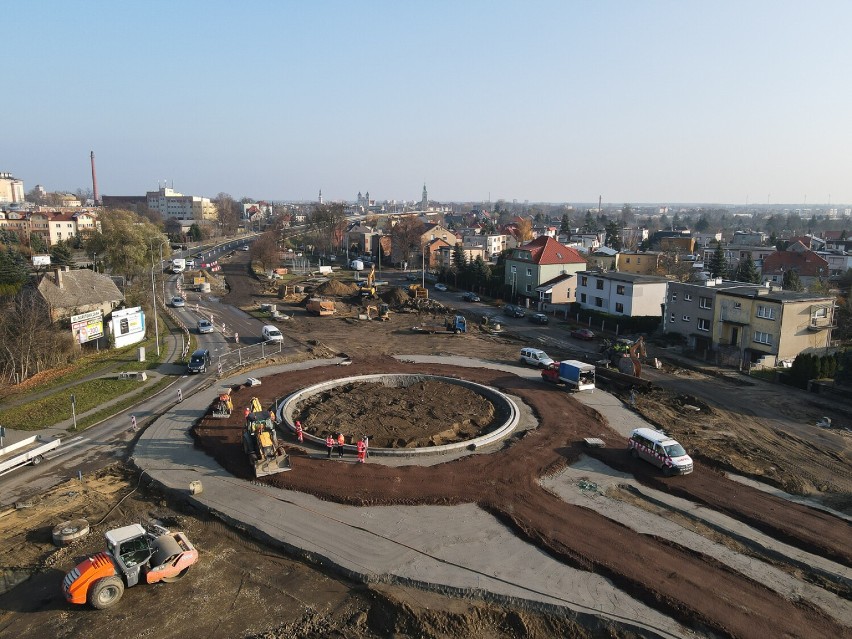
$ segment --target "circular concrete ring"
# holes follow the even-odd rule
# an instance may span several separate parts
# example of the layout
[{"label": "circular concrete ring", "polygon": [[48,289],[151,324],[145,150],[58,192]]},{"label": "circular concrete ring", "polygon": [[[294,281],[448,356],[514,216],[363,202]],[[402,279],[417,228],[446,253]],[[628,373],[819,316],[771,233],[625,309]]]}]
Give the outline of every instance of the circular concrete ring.
[{"label": "circular concrete ring", "polygon": [[[466,380],[438,375],[414,374],[398,374],[394,373],[353,376],[330,380],[307,387],[288,396],[281,401],[276,401],[278,418],[290,431],[295,432],[294,416],[297,405],[305,399],[338,386],[354,383],[376,383],[391,387],[405,387],[415,383],[427,380],[439,381],[465,387],[487,398],[496,408],[498,425],[488,433],[472,439],[443,445],[413,448],[386,448],[370,446],[369,451],[370,455],[399,456],[406,457],[410,456],[442,454],[467,449],[475,449],[502,440],[513,432],[519,421],[519,409],[511,398],[494,388]],[[320,447],[325,446],[325,439],[304,433],[304,439]],[[356,445],[346,445],[344,450],[356,452]]]},{"label": "circular concrete ring", "polygon": [[52,538],[55,545],[60,546],[66,546],[77,540],[86,536],[90,530],[89,523],[83,518],[74,520],[63,522],[54,527],[52,533]]}]

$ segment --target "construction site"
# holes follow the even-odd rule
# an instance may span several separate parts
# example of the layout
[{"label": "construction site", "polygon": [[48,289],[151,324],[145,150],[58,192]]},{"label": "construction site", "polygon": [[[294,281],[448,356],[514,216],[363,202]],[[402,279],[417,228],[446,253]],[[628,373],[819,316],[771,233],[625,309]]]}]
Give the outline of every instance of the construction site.
[{"label": "construction site", "polygon": [[[81,481],[72,480],[1,518],[4,594],[0,595],[0,636],[106,636],[121,622],[123,632],[166,636],[257,637],[841,637],[852,636],[852,558],[849,549],[852,482],[849,430],[814,426],[818,415],[844,424],[846,410],[802,391],[690,369],[637,340],[627,347],[614,343],[597,357],[612,360],[614,375],[600,367],[595,390],[574,391],[517,360],[525,338],[430,298],[422,285],[377,285],[374,273],[358,283],[308,279],[285,289],[226,268],[227,303],[254,313],[265,304],[286,318],[277,323],[294,348],[261,367],[218,380],[143,430],[127,459]],[[66,602],[61,586],[65,572],[104,547],[104,533],[142,520],[184,533],[198,555],[181,581],[136,586],[101,612]],[[681,442],[695,463],[692,473],[675,477],[627,454],[627,437],[641,425],[663,430]],[[91,533],[57,549],[50,536],[57,523],[81,518],[91,523]],[[553,359],[574,361],[569,342],[547,346]],[[358,463],[359,441],[370,441],[365,463]]]}]

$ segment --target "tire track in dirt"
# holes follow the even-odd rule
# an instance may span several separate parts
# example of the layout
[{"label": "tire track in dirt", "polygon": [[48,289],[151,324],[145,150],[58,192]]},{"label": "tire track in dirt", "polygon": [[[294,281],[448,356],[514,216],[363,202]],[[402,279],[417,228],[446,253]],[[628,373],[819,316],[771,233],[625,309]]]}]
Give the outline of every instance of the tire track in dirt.
[{"label": "tire track in dirt", "polygon": [[[310,493],[323,499],[355,505],[477,503],[541,549],[570,564],[602,574],[635,597],[675,617],[730,637],[800,636],[847,636],[849,631],[808,605],[792,601],[707,557],[630,530],[586,509],[567,504],[538,486],[538,478],[558,471],[585,451],[578,443],[585,436],[600,436],[623,453],[622,438],[609,429],[599,414],[563,394],[500,371],[418,364],[416,371],[461,376],[518,395],[536,411],[541,425],[494,454],[473,456],[430,467],[341,464],[293,455],[293,472],[263,479],[271,485]],[[235,475],[251,478],[239,441],[241,426],[237,418],[226,421],[204,420],[196,427],[197,442]],[[315,382],[342,375],[335,366],[266,378],[262,387],[236,391],[234,404],[241,405],[253,394],[261,397],[265,405],[293,390]],[[719,504],[739,519],[752,505],[758,518],[762,509],[783,511],[791,505],[761,493],[762,500],[742,499],[758,492],[736,484],[740,499],[726,504],[721,496],[730,495],[733,482],[713,473],[705,480],[716,488]],[[355,363],[344,374],[353,375],[380,372],[412,372],[412,366],[389,358]],[[848,534],[846,523],[828,520],[823,532],[837,539],[838,527]],[[789,530],[789,518],[774,520],[780,529]],[[792,526],[793,537],[799,537],[800,528]],[[816,513],[805,508],[808,519]],[[793,509],[793,518],[803,514]],[[693,498],[686,488],[683,496]]]}]

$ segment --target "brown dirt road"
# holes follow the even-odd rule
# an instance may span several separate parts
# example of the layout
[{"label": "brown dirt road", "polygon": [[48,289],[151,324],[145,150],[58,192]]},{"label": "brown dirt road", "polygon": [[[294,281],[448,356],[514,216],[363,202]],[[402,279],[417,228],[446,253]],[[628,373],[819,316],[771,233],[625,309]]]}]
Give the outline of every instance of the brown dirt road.
[{"label": "brown dirt road", "polygon": [[[355,361],[344,374],[417,371],[459,375],[520,396],[537,414],[541,425],[495,454],[470,457],[430,467],[337,464],[294,455],[292,472],[264,479],[271,485],[308,492],[325,499],[358,505],[377,504],[444,504],[475,502],[513,527],[519,534],[569,564],[600,572],[637,598],[697,627],[706,627],[722,635],[736,637],[795,636],[847,636],[849,631],[813,608],[786,600],[771,590],[706,557],[629,530],[583,508],[568,505],[540,488],[537,479],[563,468],[583,452],[578,443],[584,436],[602,436],[613,451],[624,451],[623,439],[609,429],[597,413],[578,404],[565,393],[498,371],[404,364],[388,358]],[[758,491],[737,485],[716,474],[699,472],[688,478],[657,479],[658,483],[676,485],[683,495],[699,501],[711,499],[704,483],[714,487],[714,505],[739,518],[765,519],[764,527],[814,553],[829,556],[850,565],[848,525],[841,520],[806,509],[798,509]],[[237,418],[226,423],[203,420],[196,429],[197,441],[234,474],[248,478],[249,469],[239,444],[241,428]],[[265,379],[262,387],[237,392],[237,405],[255,393],[268,405],[272,400],[304,385],[340,376],[340,368],[328,367]],[[803,534],[817,517],[821,539],[815,543],[813,533]],[[770,517],[773,510],[784,510],[784,517]],[[629,468],[640,476],[648,469]]]}]

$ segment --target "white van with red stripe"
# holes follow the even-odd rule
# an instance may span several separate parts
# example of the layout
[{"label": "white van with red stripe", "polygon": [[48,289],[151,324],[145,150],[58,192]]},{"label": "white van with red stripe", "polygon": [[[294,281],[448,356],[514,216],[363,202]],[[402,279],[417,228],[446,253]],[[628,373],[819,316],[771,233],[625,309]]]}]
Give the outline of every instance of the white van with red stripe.
[{"label": "white van with red stripe", "polygon": [[632,457],[642,459],[661,468],[664,474],[668,476],[675,474],[687,474],[693,472],[693,461],[680,444],[665,433],[649,428],[639,428],[633,430],[628,441],[628,449]]}]

